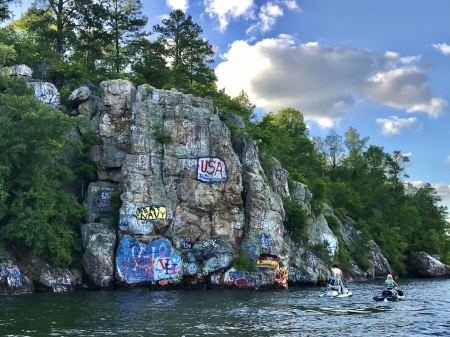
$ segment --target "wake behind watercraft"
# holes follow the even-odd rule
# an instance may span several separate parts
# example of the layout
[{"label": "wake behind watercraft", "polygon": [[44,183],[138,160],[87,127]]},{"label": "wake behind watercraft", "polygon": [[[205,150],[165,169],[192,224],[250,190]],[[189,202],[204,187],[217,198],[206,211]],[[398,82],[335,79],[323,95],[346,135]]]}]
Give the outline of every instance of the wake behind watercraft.
[{"label": "wake behind watercraft", "polygon": [[348,297],[352,296],[352,292],[348,290],[345,286],[342,286],[342,293],[340,294],[336,288],[337,287],[329,287],[327,292],[323,294],[320,295],[320,297],[332,297],[339,298]]},{"label": "wake behind watercraft", "polygon": [[389,289],[383,290],[381,296],[374,296],[373,298],[374,300],[379,302],[382,301],[400,301],[405,300],[405,296],[403,291],[401,289],[397,288],[395,290],[397,291],[398,295],[395,295],[393,291]]}]

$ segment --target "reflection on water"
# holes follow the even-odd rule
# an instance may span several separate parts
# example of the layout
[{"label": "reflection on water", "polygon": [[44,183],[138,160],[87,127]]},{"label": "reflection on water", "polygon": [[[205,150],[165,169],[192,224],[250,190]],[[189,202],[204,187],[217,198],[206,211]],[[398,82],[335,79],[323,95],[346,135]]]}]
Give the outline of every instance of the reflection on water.
[{"label": "reflection on water", "polygon": [[408,300],[401,302],[375,302],[371,298],[381,292],[383,280],[376,282],[352,284],[348,286],[355,294],[349,298],[318,298],[324,288],[292,288],[287,291],[205,291],[127,292],[80,292],[64,294],[44,294],[10,297],[0,297],[0,336],[206,336],[373,336],[450,336],[450,297],[447,290],[450,285],[450,280],[399,280]]}]

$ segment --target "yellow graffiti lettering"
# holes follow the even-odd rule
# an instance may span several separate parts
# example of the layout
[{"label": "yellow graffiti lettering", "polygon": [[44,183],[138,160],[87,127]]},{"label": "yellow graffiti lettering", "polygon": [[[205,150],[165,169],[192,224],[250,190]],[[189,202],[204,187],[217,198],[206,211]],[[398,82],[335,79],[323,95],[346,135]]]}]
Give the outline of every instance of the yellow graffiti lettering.
[{"label": "yellow graffiti lettering", "polygon": [[265,260],[259,260],[258,259],[257,264],[264,265],[274,265],[274,266],[278,265],[278,262],[277,261]]},{"label": "yellow graffiti lettering", "polygon": [[149,220],[162,219],[166,219],[166,207],[151,206],[147,207],[137,208],[137,214],[136,219],[139,220]]}]

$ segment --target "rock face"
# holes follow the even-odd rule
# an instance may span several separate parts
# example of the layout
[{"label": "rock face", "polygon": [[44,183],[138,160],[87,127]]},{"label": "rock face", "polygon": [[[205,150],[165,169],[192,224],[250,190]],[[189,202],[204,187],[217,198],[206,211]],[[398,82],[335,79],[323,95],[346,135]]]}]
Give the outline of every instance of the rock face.
[{"label": "rock face", "polygon": [[90,280],[95,287],[100,287],[105,288],[112,287],[114,279],[116,236],[116,232],[112,225],[105,223],[89,223],[84,225],[83,225],[81,230],[83,243],[85,250],[83,257],[83,263],[86,272],[89,276]]},{"label": "rock face", "polygon": [[37,291],[45,291],[62,292],[73,291],[76,285],[76,281],[74,277],[69,270],[62,268],[58,268],[52,267],[48,265],[44,265],[40,272],[40,277],[36,285]]},{"label": "rock face", "polygon": [[80,103],[85,101],[89,99],[91,93],[90,89],[86,86],[83,86],[73,91],[69,97],[69,102],[70,100],[73,104],[78,106]]},{"label": "rock face", "polygon": [[0,264],[0,295],[8,295],[23,294],[34,293],[34,286],[32,281],[20,271],[19,267],[9,258],[5,259],[7,260]]},{"label": "rock face", "polygon": [[27,79],[31,79],[33,72],[31,69],[31,68],[24,64],[19,64],[21,65],[14,65],[10,67],[8,73],[12,76],[19,76],[24,77]]},{"label": "rock face", "polygon": [[406,263],[409,268],[409,273],[415,276],[427,277],[425,278],[437,277],[450,276],[450,266],[444,264],[435,258],[431,256],[424,252],[419,252],[408,256]]},{"label": "rock face", "polygon": [[41,102],[53,105],[59,105],[60,103],[60,97],[59,92],[55,86],[51,83],[47,82],[30,82],[29,85],[34,88],[36,100],[41,101]]},{"label": "rock face", "polygon": [[[368,270],[360,270],[359,267],[354,269],[354,270],[349,276],[356,280],[365,280],[360,276],[364,275],[365,278],[372,277],[378,277],[383,278],[390,274],[394,274],[386,258],[382,253],[380,247],[373,240],[369,240],[366,245],[367,250],[370,255],[370,262],[373,267]],[[355,252],[356,246],[361,239],[361,232],[356,229],[357,225],[354,220],[347,216],[338,216],[337,219],[339,222],[339,232],[345,245],[346,249],[353,253]],[[330,207],[328,211],[332,213],[332,209]]]},{"label": "rock face", "polygon": [[279,195],[282,196],[288,197],[290,196],[288,184],[287,179],[289,173],[287,170],[283,169],[279,161],[272,157],[272,161],[276,163],[275,167],[269,172],[269,179],[272,186],[274,192]]},{"label": "rock face", "polygon": [[[116,188],[114,182],[119,182],[122,203],[118,228],[118,243],[115,255],[115,282],[117,288],[176,286],[206,283],[213,285],[256,285],[286,282],[282,269],[277,272],[276,267],[282,267],[285,259],[282,235],[282,224],[284,213],[280,198],[265,185],[256,165],[246,179],[248,196],[245,203],[253,203],[255,210],[244,214],[242,166],[239,154],[234,151],[229,130],[219,119],[218,111],[209,99],[201,99],[175,91],[157,90],[147,85],[135,89],[129,81],[114,80],[102,83],[103,102],[99,110],[92,118],[91,129],[101,137],[102,144],[93,148],[92,156],[97,165],[100,181],[90,186],[86,203],[91,221],[110,210],[99,212],[96,208],[99,200],[106,206],[106,194]],[[224,273],[230,268],[233,257],[241,250],[247,251],[255,265],[261,254],[271,255],[280,254],[280,263],[263,271],[258,270],[238,278]],[[246,225],[254,229],[243,236],[243,230]],[[256,153],[256,146],[250,144],[251,149]],[[89,275],[94,275],[91,269],[86,268]],[[86,240],[85,247],[88,253],[87,246],[90,240]],[[101,230],[95,229],[93,235]],[[101,221],[107,220],[101,216]]]},{"label": "rock face", "polygon": [[331,279],[331,275],[330,271],[321,259],[308,250],[300,246],[291,240],[288,240],[289,254],[290,263],[289,272],[289,284],[296,285],[310,286],[325,283]]},{"label": "rock face", "polygon": [[293,200],[297,202],[306,210],[311,214],[312,209],[311,206],[312,194],[309,190],[307,186],[299,182],[294,182],[294,191]]}]

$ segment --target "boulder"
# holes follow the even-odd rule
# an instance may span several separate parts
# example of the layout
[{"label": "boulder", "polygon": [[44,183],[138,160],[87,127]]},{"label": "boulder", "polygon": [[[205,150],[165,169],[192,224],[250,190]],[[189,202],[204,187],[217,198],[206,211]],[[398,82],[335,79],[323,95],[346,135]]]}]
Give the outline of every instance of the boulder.
[{"label": "boulder", "polygon": [[27,79],[31,79],[33,72],[31,69],[31,68],[24,64],[20,64],[18,65],[14,65],[10,67],[9,66],[8,74],[11,76],[17,76],[24,77]]},{"label": "boulder", "polygon": [[56,292],[62,292],[73,291],[76,285],[76,281],[74,277],[69,270],[63,268],[59,268],[53,267],[45,263],[40,269],[39,280],[36,281],[36,290],[39,292],[45,292],[49,291]]},{"label": "boulder", "polygon": [[289,189],[288,184],[287,178],[289,174],[288,170],[283,169],[279,161],[272,157],[272,161],[276,164],[268,173],[268,177],[274,192],[281,196],[290,197]]},{"label": "boulder", "polygon": [[83,264],[87,275],[88,275],[91,282],[95,287],[105,288],[112,287],[114,278],[115,258],[114,254],[116,243],[116,231],[110,224],[102,223],[89,223],[82,226],[81,230],[83,243],[85,250],[83,257]]},{"label": "boulder", "polygon": [[290,285],[309,286],[319,285],[327,283],[331,278],[331,273],[330,271],[322,260],[311,252],[297,243],[289,239],[288,241],[289,253],[289,268],[288,281]]},{"label": "boulder", "polygon": [[103,181],[99,181],[90,184],[88,188],[87,195],[84,202],[84,206],[88,211],[88,215],[87,222],[100,222],[111,223],[111,218],[112,206],[110,202],[110,198],[112,193],[118,189],[118,185],[113,183]]},{"label": "boulder", "polygon": [[308,211],[310,215],[312,211],[311,202],[313,196],[311,192],[306,185],[296,181],[294,183],[294,188],[293,201],[295,201],[299,203],[304,209]]},{"label": "boulder", "polygon": [[68,99],[74,106],[78,106],[81,103],[89,99],[91,93],[90,89],[86,86],[81,86],[83,87],[78,88],[72,92]]},{"label": "boulder", "polygon": [[25,294],[34,293],[34,285],[30,278],[26,276],[21,271],[19,267],[8,255],[4,261],[0,265],[0,295],[10,295]]},{"label": "boulder", "polygon": [[51,83],[45,82],[31,82],[27,84],[35,90],[35,96],[37,100],[45,103],[55,105],[59,105],[60,103],[60,96],[59,92],[55,86]]},{"label": "boulder", "polygon": [[338,248],[338,241],[336,237],[332,231],[329,227],[327,222],[323,214],[316,216],[312,215],[312,216],[308,221],[310,228],[310,244],[316,245],[317,244],[328,243],[328,248],[330,255],[334,255]]},{"label": "boulder", "polygon": [[428,278],[450,276],[450,266],[444,264],[435,258],[424,252],[418,252],[408,256],[405,262],[407,263],[409,273],[414,276],[418,276]]}]

